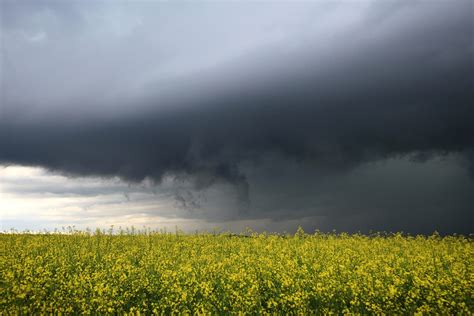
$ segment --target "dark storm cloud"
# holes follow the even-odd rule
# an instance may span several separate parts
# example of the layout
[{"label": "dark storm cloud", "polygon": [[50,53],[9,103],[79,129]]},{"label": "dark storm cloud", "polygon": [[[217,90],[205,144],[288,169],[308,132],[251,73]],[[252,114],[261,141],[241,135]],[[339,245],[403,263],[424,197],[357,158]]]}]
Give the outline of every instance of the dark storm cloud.
[{"label": "dark storm cloud", "polygon": [[[332,35],[324,41],[308,33],[293,47],[286,47],[287,42],[272,44],[217,66],[168,80],[164,86],[160,80],[146,84],[145,95],[116,100],[117,104],[131,103],[123,114],[110,114],[107,110],[94,112],[96,108],[113,109],[113,105],[100,103],[99,99],[87,100],[87,104],[71,101],[76,106],[41,108],[38,114],[28,114],[29,105],[12,102],[4,106],[0,129],[0,163],[40,166],[72,175],[117,177],[134,182],[149,178],[159,181],[166,175],[191,178],[196,188],[206,188],[215,183],[226,182],[234,183],[246,211],[239,217],[261,217],[266,211],[248,209],[249,181],[242,164],[265,167],[267,157],[276,156],[283,161],[317,169],[320,174],[340,174],[371,162],[407,156],[422,162],[439,155],[458,154],[470,162],[469,168],[473,169],[474,129],[472,5],[470,1],[409,3],[404,1],[370,6],[361,21],[353,29]],[[302,199],[308,207],[301,206],[301,217],[314,211],[317,201]],[[461,222],[466,220],[466,209],[472,206],[472,201],[462,196]],[[347,215],[350,208],[336,203],[331,216],[337,216],[339,210]],[[397,206],[383,206],[380,214],[395,214]],[[364,208],[371,197],[366,195],[359,207]],[[315,181],[308,173],[305,183]],[[300,181],[288,175],[287,180]]]},{"label": "dark storm cloud", "polygon": [[250,196],[252,207],[258,211],[251,213],[256,218],[271,218],[281,223],[307,217],[304,228],[311,231],[317,228],[327,231],[333,230],[354,232],[361,231],[366,233],[371,230],[402,231],[414,233],[432,233],[435,229],[442,233],[460,233],[469,234],[472,230],[472,206],[474,202],[474,182],[460,165],[456,163],[456,157],[437,158],[421,163],[403,159],[391,159],[374,163],[365,164],[349,172],[336,174],[328,174],[317,168],[312,168],[296,163],[289,163],[274,157],[262,167],[246,169],[250,185]]}]

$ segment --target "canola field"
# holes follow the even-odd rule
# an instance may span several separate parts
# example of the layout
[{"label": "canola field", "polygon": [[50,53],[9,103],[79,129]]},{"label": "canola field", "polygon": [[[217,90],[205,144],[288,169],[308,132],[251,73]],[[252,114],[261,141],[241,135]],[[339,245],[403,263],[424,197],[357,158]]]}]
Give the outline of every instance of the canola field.
[{"label": "canola field", "polygon": [[337,313],[378,314],[382,313],[411,314],[415,313],[474,314],[474,248],[472,238],[457,236],[406,237],[400,234],[370,236],[339,234],[305,234],[300,230],[294,235],[258,234],[235,235],[223,233],[209,234],[155,233],[148,231],[139,233],[73,232],[69,234],[0,234],[1,245],[0,314],[39,313],[91,314],[301,314],[307,315]]}]

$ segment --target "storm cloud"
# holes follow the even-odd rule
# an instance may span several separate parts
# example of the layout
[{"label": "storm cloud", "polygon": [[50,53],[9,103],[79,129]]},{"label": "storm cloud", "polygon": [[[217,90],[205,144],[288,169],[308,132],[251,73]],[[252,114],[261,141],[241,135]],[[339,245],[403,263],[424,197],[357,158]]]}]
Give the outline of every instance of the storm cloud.
[{"label": "storm cloud", "polygon": [[[146,179],[160,183],[168,175],[192,183],[192,190],[205,190],[213,186],[233,185],[238,203],[236,213],[203,212],[189,216],[218,220],[271,218],[288,220],[322,215],[346,230],[373,228],[425,231],[443,226],[446,231],[471,232],[466,222],[474,205],[467,192],[473,188],[472,182],[462,180],[457,164],[467,173],[474,174],[473,18],[471,1],[427,1],[284,3],[147,4],[129,3],[120,5],[59,2],[10,3],[2,1],[2,100],[0,119],[0,163],[41,167],[70,176],[118,177],[127,182],[138,183]],[[407,160],[433,167],[432,161],[444,157],[452,163],[445,169],[455,172],[458,180],[437,191],[422,181],[419,193],[413,194],[414,187],[402,187],[416,178],[408,174],[401,186],[386,185],[387,192],[404,191],[397,196],[406,203],[386,203],[385,196],[377,196],[377,184],[367,184],[359,170],[377,170],[377,162],[392,161],[385,175],[392,180]],[[404,224],[399,215],[416,209],[416,215],[401,217],[438,218],[422,225]],[[190,190],[175,195],[184,206],[202,207]],[[453,190],[459,194],[440,203],[436,194]],[[353,225],[339,223],[364,213]],[[358,192],[357,186],[365,186],[371,194]],[[451,213],[457,218],[444,226]],[[382,224],[367,225],[368,219]],[[331,196],[329,203],[322,196]]]}]

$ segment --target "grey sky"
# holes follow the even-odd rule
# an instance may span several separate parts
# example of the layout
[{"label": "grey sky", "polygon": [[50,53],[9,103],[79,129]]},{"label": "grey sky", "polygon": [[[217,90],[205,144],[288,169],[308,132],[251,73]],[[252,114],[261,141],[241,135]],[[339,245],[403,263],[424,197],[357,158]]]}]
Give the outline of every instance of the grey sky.
[{"label": "grey sky", "polygon": [[[45,203],[35,216],[54,213],[47,205],[48,199],[82,197],[87,201],[61,200],[62,222],[98,225],[103,217],[107,223],[138,219],[159,225],[159,220],[185,221],[188,228],[205,227],[221,222],[234,230],[251,223],[262,229],[292,230],[299,224],[309,229],[380,230],[471,232],[474,147],[473,106],[473,24],[472,1],[422,1],[187,2],[33,1],[2,1],[1,18],[0,165],[27,166],[48,169],[9,169],[8,178],[0,178],[0,192],[6,196],[0,207],[8,226],[23,221],[13,200],[34,196]],[[93,217],[70,209],[89,209]],[[134,212],[119,209],[133,203]],[[30,176],[36,172],[42,174],[32,182]],[[51,218],[43,225],[55,225]]]}]

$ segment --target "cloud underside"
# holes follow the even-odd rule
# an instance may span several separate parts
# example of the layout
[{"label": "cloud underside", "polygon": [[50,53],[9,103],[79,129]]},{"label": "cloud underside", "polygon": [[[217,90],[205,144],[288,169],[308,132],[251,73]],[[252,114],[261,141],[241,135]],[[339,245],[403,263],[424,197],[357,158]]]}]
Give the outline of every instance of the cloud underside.
[{"label": "cloud underside", "polygon": [[[444,18],[438,18],[433,12],[424,19],[422,5],[408,22],[400,15],[398,23],[406,22],[408,26],[399,28],[396,16],[386,17],[380,12],[365,19],[354,28],[335,35],[334,41],[319,41],[309,35],[293,47],[277,44],[244,54],[228,62],[169,80],[164,85],[162,80],[152,81],[143,86],[142,94],[104,101],[100,98],[71,99],[44,107],[35,107],[10,98],[3,108],[0,127],[0,163],[39,166],[71,176],[117,177],[136,184],[147,178],[160,183],[167,175],[191,181],[194,189],[203,190],[213,185],[233,184],[245,211],[236,217],[253,218],[244,212],[262,212],[270,218],[285,217],[289,204],[271,215],[264,210],[276,206],[270,201],[251,202],[252,192],[278,192],[280,196],[292,193],[288,200],[306,202],[301,218],[317,209],[303,194],[312,194],[296,183],[319,186],[318,177],[341,177],[373,162],[403,158],[423,162],[435,157],[456,155],[464,164],[466,172],[474,172],[474,125],[472,15],[469,10],[469,2],[460,2],[460,9],[448,5]],[[277,180],[286,185],[275,185],[250,174],[256,170],[271,170],[270,174],[277,174],[296,164],[299,171]],[[332,217],[341,212],[350,215],[350,208],[333,203]],[[384,219],[396,217],[394,206],[387,207],[382,204]],[[463,217],[472,200],[463,195],[460,199]],[[177,195],[177,199],[189,204],[184,195]],[[294,192],[288,189],[293,184],[301,189]],[[357,208],[362,208],[368,204],[361,203]]]},{"label": "cloud underside", "polygon": [[[139,181],[147,177],[159,179],[168,172],[207,176],[232,181],[239,180],[238,164],[247,160],[256,161],[270,153],[277,153],[287,158],[336,170],[350,168],[361,163],[405,155],[413,155],[421,159],[434,154],[461,153],[470,158],[474,145],[474,115],[472,87],[473,80],[471,31],[454,22],[450,29],[431,29],[423,38],[415,32],[389,40],[368,41],[367,45],[347,50],[342,46],[330,56],[323,56],[323,61],[313,62],[312,57],[318,55],[317,45],[309,51],[296,51],[290,56],[279,56],[266,63],[263,57],[258,66],[265,75],[252,79],[253,55],[238,61],[239,68],[210,71],[187,78],[168,91],[148,94],[146,98],[134,100],[137,111],[113,118],[102,115],[75,118],[67,113],[45,112],[35,120],[9,118],[9,107],[5,112],[0,130],[1,162],[35,165],[79,175],[119,176],[126,180]],[[417,43],[422,40],[429,42],[430,50]],[[226,78],[228,82],[220,83],[219,78]],[[234,79],[232,70],[239,75]]]}]

